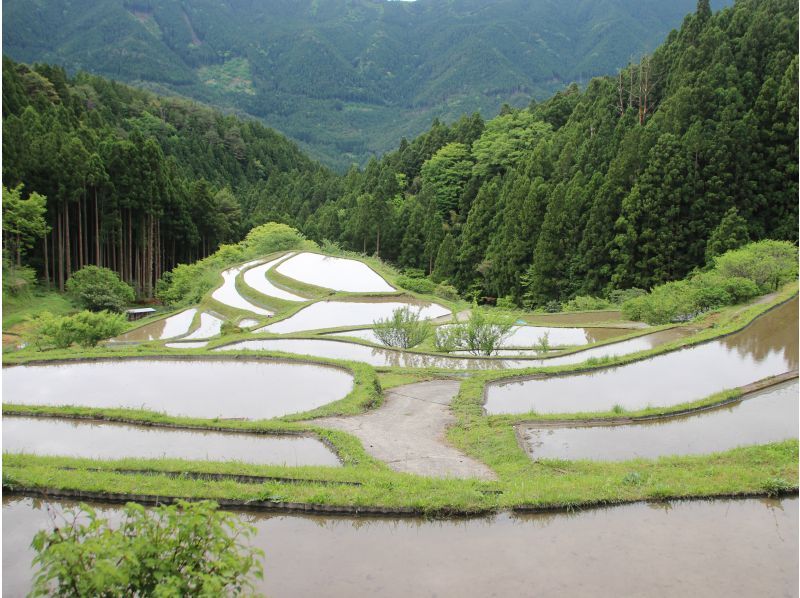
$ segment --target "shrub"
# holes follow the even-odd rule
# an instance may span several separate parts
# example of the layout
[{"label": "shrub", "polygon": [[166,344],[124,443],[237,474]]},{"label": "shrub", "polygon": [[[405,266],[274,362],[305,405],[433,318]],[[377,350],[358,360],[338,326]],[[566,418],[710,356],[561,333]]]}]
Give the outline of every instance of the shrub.
[{"label": "shrub", "polygon": [[534,347],[537,352],[544,353],[548,352],[550,349],[549,335],[549,331],[545,331],[538,339],[538,340]]},{"label": "shrub", "polygon": [[690,281],[694,300],[699,310],[703,311],[741,302],[749,299],[758,295],[758,286],[751,280],[738,277],[727,278],[715,271],[696,274]]},{"label": "shrub", "polygon": [[437,285],[434,291],[434,295],[445,299],[452,300],[457,300],[459,296],[458,290],[453,286],[443,282]]},{"label": "shrub", "polygon": [[466,322],[457,323],[451,326],[458,330],[457,335],[460,347],[475,355],[491,355],[501,346],[503,342],[510,334],[514,324],[513,318],[491,313],[474,305],[469,318]]},{"label": "shrub", "polygon": [[435,330],[434,340],[434,344],[437,351],[446,352],[450,352],[455,350],[462,346],[461,334],[462,330],[454,315],[451,324],[440,326]]},{"label": "shrub", "polygon": [[612,290],[609,294],[609,301],[615,305],[620,305],[630,299],[642,296],[648,294],[645,290],[634,287],[629,289],[620,289]]},{"label": "shrub", "polygon": [[412,278],[405,275],[402,275],[396,278],[398,285],[413,292],[424,294],[433,294],[437,287],[436,283],[426,278]]},{"label": "shrub", "polygon": [[776,289],[782,284],[798,276],[797,247],[791,243],[786,241],[763,240],[729,251],[722,255],[714,258],[714,269],[721,275],[727,278],[742,278],[752,280],[758,287],[760,292],[765,293]]},{"label": "shrub", "polygon": [[552,300],[547,302],[544,306],[544,311],[548,313],[557,313],[561,311],[561,303],[556,300]]},{"label": "shrub", "polygon": [[258,257],[279,251],[283,251],[292,249],[311,248],[315,247],[314,243],[306,240],[304,236],[297,230],[285,224],[270,222],[252,229],[240,244],[245,255],[243,259]]},{"label": "shrub", "polygon": [[25,341],[40,350],[50,347],[63,349],[75,344],[85,347],[95,347],[101,340],[118,335],[126,329],[126,321],[124,316],[106,311],[97,312],[83,311],[71,316],[64,316],[58,317],[45,311],[30,319],[25,335]]},{"label": "shrub", "polygon": [[192,503],[180,501],[175,505],[147,509],[130,502],[124,508],[121,522],[114,527],[87,504],[65,516],[65,523],[37,533],[31,544],[36,552],[34,563],[37,569],[32,596],[63,595],[86,596],[195,596],[238,595],[254,590],[251,577],[262,578],[261,551],[250,546],[248,540],[256,529],[242,522],[234,514],[218,511],[216,504],[207,501]]},{"label": "shrub", "polygon": [[86,266],[72,275],[66,283],[66,290],[71,295],[85,308],[94,311],[105,310],[119,312],[123,310],[125,306],[134,300],[134,292],[131,286],[121,280],[118,274],[110,269],[96,266]]},{"label": "shrub", "polygon": [[382,344],[403,349],[407,349],[418,345],[425,341],[431,334],[431,323],[420,320],[419,311],[413,311],[408,305],[394,310],[390,318],[375,321],[373,329],[376,336]]},{"label": "shrub", "polygon": [[509,295],[497,298],[496,306],[500,309],[508,310],[512,310],[517,307],[513,297],[514,296]]},{"label": "shrub", "polygon": [[715,265],[712,270],[695,274],[687,280],[667,283],[656,287],[649,294],[627,299],[622,306],[623,314],[628,318],[656,324],[688,320],[705,311],[746,301],[763,292],[773,290],[797,276],[797,248],[789,242],[767,240],[750,244],[739,249],[729,251],[714,260]]},{"label": "shrub", "polygon": [[586,311],[606,309],[610,307],[610,303],[606,300],[601,298],[589,296],[577,296],[570,300],[563,305],[563,311],[571,312],[578,311]]},{"label": "shrub", "polygon": [[43,311],[27,319],[28,324],[23,335],[25,342],[33,346],[38,350],[43,350],[49,347],[64,348],[69,347],[72,343],[72,339],[67,330],[61,323],[62,318],[55,316],[48,311]]},{"label": "shrub", "polygon": [[13,266],[7,260],[3,260],[2,281],[3,293],[15,297],[27,297],[35,287],[37,278],[36,272],[33,268],[26,266]]},{"label": "shrub", "polygon": [[126,318],[120,314],[114,314],[107,311],[97,312],[82,311],[72,316],[64,317],[66,327],[71,335],[73,342],[83,347],[95,347],[99,341],[118,335],[126,329]]},{"label": "shrub", "polygon": [[622,313],[628,319],[644,321],[652,325],[657,325],[677,321],[684,321],[696,316],[699,310],[695,302],[692,288],[688,281],[676,281],[655,287],[649,295],[634,298],[627,301],[622,305]]}]

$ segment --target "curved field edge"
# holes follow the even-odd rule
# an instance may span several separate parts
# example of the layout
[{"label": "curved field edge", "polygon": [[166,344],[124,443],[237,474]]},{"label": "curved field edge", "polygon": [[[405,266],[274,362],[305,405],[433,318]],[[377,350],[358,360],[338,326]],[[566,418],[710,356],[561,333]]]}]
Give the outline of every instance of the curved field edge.
[{"label": "curved field edge", "polygon": [[[573,374],[597,371],[648,359],[655,356],[708,342],[734,334],[748,327],[755,319],[793,299],[798,295],[796,281],[782,287],[768,302],[732,306],[711,312],[702,317],[698,323],[704,327],[695,334],[648,350],[623,355],[589,359],[583,362],[560,366],[540,367],[476,373],[475,378],[482,383],[481,402],[482,407],[486,386],[495,383],[524,380],[539,377],[549,377],[564,374]],[[564,414],[552,414],[559,419],[572,419],[571,415],[565,418]],[[538,414],[529,414],[533,418],[538,418]]]},{"label": "curved field edge", "polygon": [[164,351],[139,351],[121,350],[112,355],[103,351],[97,351],[74,354],[64,351],[49,359],[34,358],[16,361],[14,365],[4,363],[4,367],[61,365],[81,363],[145,360],[181,361],[204,360],[219,362],[234,361],[239,363],[243,361],[302,364],[329,367],[345,371],[353,376],[353,387],[346,397],[311,410],[290,414],[267,420],[238,421],[232,420],[177,417],[151,410],[77,407],[68,405],[60,406],[36,406],[3,402],[3,412],[22,414],[26,413],[71,414],[79,413],[87,417],[115,413],[137,422],[155,422],[196,425],[200,422],[217,424],[227,426],[231,424],[270,426],[290,422],[335,415],[352,415],[380,405],[382,401],[382,390],[375,370],[364,363],[320,358],[306,359],[295,355],[276,353],[238,353],[229,355],[209,354],[201,349],[191,349],[170,354]]},{"label": "curved field edge", "polygon": [[[703,457],[673,457],[650,460],[639,459],[621,463],[541,461],[532,463],[523,453],[509,459],[501,445],[515,445],[514,430],[506,426],[490,430],[489,444],[500,448],[496,455],[484,451],[501,479],[491,483],[468,480],[446,480],[401,474],[365,464],[340,468],[338,476],[360,484],[320,484],[334,473],[325,471],[325,478],[317,481],[308,480],[316,468],[292,468],[249,466],[250,475],[271,475],[307,479],[277,480],[256,484],[230,480],[215,481],[172,476],[162,472],[191,467],[206,473],[230,471],[232,464],[144,461],[98,461],[6,454],[3,458],[3,483],[6,490],[36,489],[120,494],[134,497],[138,495],[198,499],[283,502],[348,507],[405,508],[421,513],[465,514],[511,508],[556,508],[622,504],[636,501],[727,496],[773,495],[797,490],[796,466],[798,447],[797,440],[742,448]],[[142,470],[140,474],[130,474],[130,468]]]},{"label": "curved field edge", "polygon": [[[285,419],[256,422],[217,422],[225,429],[245,429],[249,426],[262,426],[275,432],[309,432],[329,441],[345,464],[342,468],[300,468],[170,460],[142,461],[98,461],[5,454],[4,459],[4,488],[58,492],[111,493],[132,497],[150,494],[162,497],[207,498],[251,504],[261,503],[261,508],[287,503],[325,507],[401,508],[415,513],[466,514],[509,508],[550,509],[619,504],[645,500],[765,495],[798,491],[798,440],[739,448],[712,455],[635,460],[611,463],[584,461],[531,461],[517,443],[513,423],[530,419],[482,415],[482,388],[488,380],[520,376],[516,373],[479,374],[465,380],[452,408],[458,420],[447,436],[455,446],[490,466],[501,478],[496,482],[428,478],[393,472],[367,455],[359,441],[352,436]],[[719,324],[690,339],[697,343],[740,330],[761,314],[795,295],[795,284],[783,289],[771,303],[722,311]],[[258,485],[229,480],[213,481],[174,477],[175,470],[211,473],[248,473],[278,477],[314,477],[314,481],[277,480]],[[429,372],[397,368],[374,368],[355,362],[351,366],[371,373],[376,384],[375,371],[388,371],[387,383],[428,376]],[[18,363],[110,356],[107,351],[72,353],[68,351],[54,352],[49,356],[15,356]],[[89,410],[109,412],[110,416],[134,417],[135,421],[173,419],[189,425],[188,418],[174,418],[150,412],[113,414],[111,410]],[[118,356],[164,357],[164,351],[140,347],[117,352]],[[320,489],[321,481],[343,478],[361,485],[325,485]],[[341,361],[289,357],[293,361],[340,365]],[[666,345],[633,357],[641,359],[676,348]],[[208,354],[203,350],[181,352],[187,359]],[[141,476],[116,470],[142,468]],[[586,364],[556,369],[579,372]],[[703,400],[710,404],[727,399],[716,397]],[[209,426],[209,420],[197,420],[200,425]],[[373,387],[380,401],[379,385]]]}]

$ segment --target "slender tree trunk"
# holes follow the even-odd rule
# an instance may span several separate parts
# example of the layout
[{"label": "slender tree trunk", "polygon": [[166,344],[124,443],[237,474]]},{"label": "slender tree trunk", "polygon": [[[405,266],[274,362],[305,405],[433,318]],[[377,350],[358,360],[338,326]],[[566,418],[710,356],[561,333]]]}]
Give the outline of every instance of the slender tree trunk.
[{"label": "slender tree trunk", "polygon": [[53,226],[51,232],[51,249],[51,262],[52,276],[51,278],[53,285],[57,285],[57,266],[56,251],[57,243],[56,239],[57,217],[56,213],[56,221]]},{"label": "slender tree trunk", "polygon": [[62,292],[64,289],[64,247],[62,223],[63,215],[60,209],[57,218],[58,240],[58,278],[59,288]]},{"label": "slender tree trunk", "polygon": [[97,265],[102,267],[103,263],[100,247],[100,236],[99,217],[97,193],[97,189],[95,186],[94,191],[94,208],[95,230],[95,253]]},{"label": "slender tree trunk", "polygon": [[49,290],[50,286],[49,263],[48,256],[48,243],[47,239],[49,234],[45,234],[43,237],[44,249],[43,253],[44,261],[44,270],[46,286]]},{"label": "slender tree trunk", "polygon": [[83,268],[84,264],[83,243],[82,216],[82,203],[79,198],[77,207],[78,209],[78,216],[77,220],[78,224],[78,228],[77,232],[78,236],[77,259],[80,268]]},{"label": "slender tree trunk", "polygon": [[129,282],[133,281],[133,272],[134,268],[133,263],[133,249],[132,224],[131,210],[129,207],[128,212],[128,234],[127,245],[129,276]]},{"label": "slender tree trunk", "polygon": [[66,262],[66,273],[68,279],[71,275],[72,271],[71,250],[70,236],[69,217],[69,202],[66,202],[64,211],[65,219],[65,227],[64,231]]}]

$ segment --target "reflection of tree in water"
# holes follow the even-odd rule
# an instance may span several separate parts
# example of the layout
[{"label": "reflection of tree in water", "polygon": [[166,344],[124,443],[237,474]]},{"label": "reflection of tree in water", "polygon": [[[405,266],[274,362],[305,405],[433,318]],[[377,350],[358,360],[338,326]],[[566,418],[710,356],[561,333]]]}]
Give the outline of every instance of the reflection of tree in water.
[{"label": "reflection of tree in water", "polygon": [[720,339],[724,346],[731,350],[736,350],[741,357],[751,357],[760,362],[764,360],[770,353],[782,354],[787,363],[787,369],[796,369],[798,365],[798,299],[794,299],[756,319],[752,324],[740,332]]},{"label": "reflection of tree in water", "polygon": [[[372,348],[372,356],[382,358],[385,362],[385,366],[390,367],[424,368],[461,369],[500,369],[513,366],[513,361],[494,359],[466,359],[423,354],[390,349]],[[530,363],[535,366],[535,361]]]}]

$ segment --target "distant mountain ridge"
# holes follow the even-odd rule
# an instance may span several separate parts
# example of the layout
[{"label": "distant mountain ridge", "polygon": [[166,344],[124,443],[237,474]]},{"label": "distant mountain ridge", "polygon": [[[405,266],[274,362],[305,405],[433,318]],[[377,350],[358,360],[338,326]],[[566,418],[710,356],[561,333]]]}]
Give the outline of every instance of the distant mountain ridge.
[{"label": "distant mountain ridge", "polygon": [[414,2],[387,2],[383,0],[197,0],[110,0],[98,3],[90,0],[4,0],[4,53],[19,61],[58,63],[72,71],[82,69],[165,92],[176,93],[257,117],[300,142],[305,148],[332,165],[342,167],[393,147],[402,136],[411,137],[426,129],[434,117],[451,120],[466,112],[479,111],[492,117],[503,103],[524,105],[533,97],[542,99],[571,81],[585,82],[594,75],[610,73],[656,45],[694,9],[695,0],[495,0],[418,0]]}]

